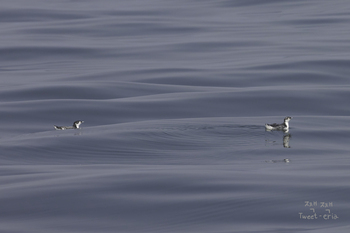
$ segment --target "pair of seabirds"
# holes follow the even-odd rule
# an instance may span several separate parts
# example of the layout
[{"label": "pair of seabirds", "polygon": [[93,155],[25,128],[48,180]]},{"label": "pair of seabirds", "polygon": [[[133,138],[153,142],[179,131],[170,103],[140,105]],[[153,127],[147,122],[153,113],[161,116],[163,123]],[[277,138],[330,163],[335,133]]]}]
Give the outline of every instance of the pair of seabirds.
[{"label": "pair of seabirds", "polygon": [[[293,118],[288,116],[284,118],[284,122],[281,124],[274,123],[272,124],[265,124],[265,128],[268,130],[281,130],[288,131],[289,129],[289,121]],[[85,121],[77,120],[79,121],[75,121],[72,126],[58,126],[54,125],[54,128],[57,130],[76,129],[79,129],[81,124]]]},{"label": "pair of seabirds", "polygon": [[[281,124],[274,123],[272,124],[265,124],[265,128],[268,130],[282,130],[286,132],[290,131],[289,130],[289,121],[293,118],[288,116],[284,118],[284,122]],[[75,121],[72,126],[58,126],[54,125],[54,128],[57,130],[76,129],[79,129],[81,124],[85,121],[77,120],[79,121]],[[289,163],[290,161],[289,159],[285,159],[281,161],[282,162]],[[274,162],[272,163],[280,162],[279,160],[272,160],[270,161],[265,161],[268,162]]]},{"label": "pair of seabirds", "polygon": [[[275,124],[277,123],[269,124],[265,124],[265,128],[268,130],[281,130],[288,131],[289,129],[289,121],[293,118],[289,117],[285,117],[287,118],[284,118],[284,122],[281,124]],[[60,126],[54,125],[55,129],[57,130],[74,129],[79,129],[81,124],[85,121],[74,121],[73,124],[73,126]]]}]

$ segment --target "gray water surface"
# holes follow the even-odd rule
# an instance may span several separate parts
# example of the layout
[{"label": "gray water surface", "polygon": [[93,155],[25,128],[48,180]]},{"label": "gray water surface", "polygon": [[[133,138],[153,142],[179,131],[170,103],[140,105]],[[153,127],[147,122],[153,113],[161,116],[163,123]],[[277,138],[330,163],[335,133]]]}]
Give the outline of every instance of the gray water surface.
[{"label": "gray water surface", "polygon": [[[0,214],[0,232],[22,233],[59,232],[199,232],[349,232],[349,200],[350,70],[350,4],[344,0],[278,1],[238,0],[216,1],[209,0],[169,1],[150,0],[140,1],[30,1],[17,0],[2,2],[0,9]],[[285,116],[292,116],[290,132],[265,131],[264,123],[282,123]],[[76,120],[85,120],[80,130],[55,131],[53,125],[70,125]]]}]

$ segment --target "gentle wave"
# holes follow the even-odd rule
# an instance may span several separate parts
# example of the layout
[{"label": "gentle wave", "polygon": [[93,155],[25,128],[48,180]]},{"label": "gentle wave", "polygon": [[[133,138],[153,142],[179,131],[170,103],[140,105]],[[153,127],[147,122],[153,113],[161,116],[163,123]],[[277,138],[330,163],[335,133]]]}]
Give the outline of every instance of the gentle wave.
[{"label": "gentle wave", "polygon": [[[129,161],[128,163],[164,164],[205,164],[209,163],[220,164],[230,164],[239,161],[250,161],[261,162],[279,157],[299,156],[305,153],[323,156],[329,153],[336,153],[340,156],[346,154],[349,150],[346,144],[346,136],[349,130],[342,127],[350,120],[348,118],[330,117],[308,117],[296,116],[292,121],[292,127],[289,133],[277,132],[265,132],[263,120],[268,121],[269,117],[261,118],[212,118],[146,121],[99,126],[89,126],[84,123],[81,130],[56,131],[52,129],[41,132],[1,138],[2,147],[6,153],[2,156],[4,164],[6,160],[16,164],[16,160],[21,161],[16,155],[27,154],[33,156],[32,161],[36,163],[46,163],[59,164],[65,161],[84,164],[95,163],[99,164],[122,163]],[[327,121],[338,122],[331,127],[326,125]]]}]

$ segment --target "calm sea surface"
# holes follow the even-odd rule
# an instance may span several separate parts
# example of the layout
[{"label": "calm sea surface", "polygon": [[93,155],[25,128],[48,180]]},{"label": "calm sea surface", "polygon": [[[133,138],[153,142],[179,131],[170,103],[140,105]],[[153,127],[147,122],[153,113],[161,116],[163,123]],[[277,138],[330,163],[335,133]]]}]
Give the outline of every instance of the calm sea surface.
[{"label": "calm sea surface", "polygon": [[[177,0],[108,0],[94,1],[63,0],[55,1],[33,0],[1,1],[0,15],[0,233],[115,233],[192,233],[271,232],[343,233],[350,231],[350,2],[346,0],[265,0]],[[285,116],[292,116],[290,132],[265,131],[264,123],[282,123]],[[84,120],[81,130],[56,131],[52,125],[70,125],[77,120]]]}]

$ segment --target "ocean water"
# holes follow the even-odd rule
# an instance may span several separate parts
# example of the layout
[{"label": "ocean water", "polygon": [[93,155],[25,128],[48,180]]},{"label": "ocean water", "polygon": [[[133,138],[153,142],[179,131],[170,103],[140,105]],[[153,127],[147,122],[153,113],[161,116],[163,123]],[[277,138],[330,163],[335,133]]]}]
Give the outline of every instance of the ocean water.
[{"label": "ocean water", "polygon": [[[350,95],[350,3],[344,0],[277,1],[241,0],[196,0],[76,1],[13,0],[0,3],[0,232],[8,233],[147,232],[153,233],[282,232],[349,232],[350,228],[350,109],[349,105]],[[290,132],[265,131],[264,123],[282,123],[285,116],[292,116]],[[52,125],[70,125],[77,120],[84,120],[81,129],[56,131]]]}]

